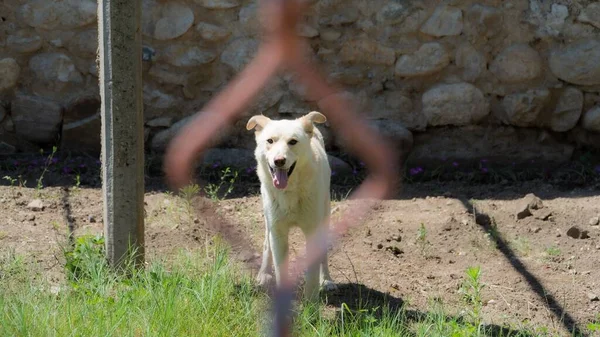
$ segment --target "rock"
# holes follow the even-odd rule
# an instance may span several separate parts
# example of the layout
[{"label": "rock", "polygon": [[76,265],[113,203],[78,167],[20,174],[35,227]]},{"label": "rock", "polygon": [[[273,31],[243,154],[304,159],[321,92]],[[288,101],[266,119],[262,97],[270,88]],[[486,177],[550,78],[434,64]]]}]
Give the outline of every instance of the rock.
[{"label": "rock", "polygon": [[231,35],[231,31],[225,28],[205,22],[201,22],[196,25],[196,30],[204,40],[212,42],[220,41],[225,39]]},{"label": "rock", "polygon": [[585,239],[589,238],[589,232],[586,230],[582,230],[578,227],[576,226],[572,226],[574,227],[569,228],[566,234],[570,237],[572,238],[579,239]]},{"label": "rock", "polygon": [[588,23],[597,28],[600,28],[600,3],[596,2],[592,2],[584,9],[581,12],[577,19],[579,22]]},{"label": "rock", "polygon": [[160,117],[151,120],[146,123],[146,126],[153,127],[160,127],[167,128],[173,125],[173,118],[171,117]]},{"label": "rock", "polygon": [[534,157],[537,162],[552,163],[557,165],[571,162],[575,146],[553,138],[549,138],[540,143],[539,136],[539,131],[531,128],[518,128],[510,126],[488,126],[468,125],[468,126],[449,128],[433,128],[414,134],[414,146],[408,159],[410,163],[430,164],[439,167],[449,159],[474,163],[479,163],[481,158],[487,158],[495,163],[506,165],[513,163],[529,163]]},{"label": "rock", "polygon": [[417,33],[426,20],[429,18],[429,14],[426,10],[422,9],[417,9],[412,12],[403,20],[401,24],[390,27],[391,33],[395,36],[401,36],[405,34],[413,34]]},{"label": "rock", "polygon": [[223,169],[228,167],[234,170],[243,170],[255,167],[256,165],[256,161],[252,150],[240,149],[231,148],[231,149],[212,148],[204,153],[200,166],[215,169]]},{"label": "rock", "polygon": [[542,200],[533,194],[529,193],[517,204],[516,219],[522,219],[532,215],[531,210],[537,210],[543,208],[543,204]]},{"label": "rock", "polygon": [[413,146],[413,134],[399,122],[394,120],[373,120],[369,121],[369,125],[373,127],[379,135],[386,138],[396,149],[398,153],[397,154],[404,158],[408,155]]},{"label": "rock", "polygon": [[50,100],[35,96],[30,96],[18,93],[12,103],[12,116],[15,127],[16,134],[31,142],[38,143],[50,143],[56,140],[62,120],[63,109],[60,105]]},{"label": "rock", "polygon": [[178,72],[173,68],[163,64],[155,63],[148,71],[148,75],[154,78],[160,83],[164,83],[178,85],[182,86],[187,84],[190,74],[183,72]]},{"label": "rock", "polygon": [[463,26],[463,22],[462,11],[458,8],[450,6],[445,6],[443,5],[436,8],[431,16],[424,24],[421,28],[420,31],[425,34],[437,37],[446,36],[453,36],[458,35],[462,32]]},{"label": "rock", "polygon": [[298,26],[298,35],[302,37],[309,38],[313,38],[319,36],[319,32],[317,29],[306,24],[302,24]]},{"label": "rock", "polygon": [[596,301],[600,301],[600,297],[597,295],[593,293],[588,293],[588,295],[587,295],[589,300],[593,302]]},{"label": "rock", "polygon": [[9,35],[6,42],[10,50],[15,51],[21,53],[30,53],[34,52],[38,50],[42,47],[43,40],[40,35],[37,34],[33,31],[26,29],[22,29],[17,31],[14,35]]},{"label": "rock", "polygon": [[101,153],[101,118],[100,114],[101,102],[99,98],[95,97],[83,97],[68,106],[65,110],[63,119],[61,139],[61,149],[68,151],[79,151],[96,155]]},{"label": "rock", "polygon": [[392,1],[384,6],[377,12],[376,17],[377,22],[382,25],[392,25],[397,24],[403,22],[407,18],[410,13],[408,9],[409,9],[409,5],[405,2],[398,2]]},{"label": "rock", "polygon": [[0,103],[0,124],[3,128],[4,126],[5,125],[1,125],[3,121],[7,118],[8,114],[4,105]]},{"label": "rock", "polygon": [[540,25],[536,34],[536,35],[540,37],[551,36],[555,37],[559,35],[565,23],[565,21],[569,14],[567,6],[559,4],[552,4],[551,11],[547,15],[544,24]]},{"label": "rock", "polygon": [[600,133],[600,105],[598,105],[588,110],[584,115],[582,119],[582,125],[584,129]]},{"label": "rock", "polygon": [[95,0],[65,0],[59,1],[37,0],[30,0],[19,8],[18,13],[25,23],[31,27],[38,28],[50,31],[53,30],[67,30],[85,26],[96,22],[97,14],[97,4]]},{"label": "rock", "polygon": [[241,8],[238,17],[240,28],[243,34],[247,36],[254,36],[260,31],[261,27],[260,22],[260,18],[257,12],[257,4],[253,2]]},{"label": "rock", "polygon": [[373,100],[371,106],[366,110],[370,113],[365,117],[375,120],[379,119],[384,120],[393,120],[404,128],[415,131],[421,131],[425,129],[427,122],[425,115],[421,111],[417,110],[411,99],[405,95],[405,93],[398,91],[386,90],[378,97]]},{"label": "rock", "polygon": [[266,88],[260,93],[255,101],[251,105],[249,110],[250,114],[261,114],[273,107],[282,100],[286,91],[283,87],[282,83],[278,83],[276,80],[272,83],[268,84]]},{"label": "rock", "polygon": [[408,55],[403,55],[398,60],[395,67],[395,75],[403,77],[407,77],[424,76],[432,74],[441,70],[450,64],[450,57],[443,45],[436,42],[424,43],[415,53]]},{"label": "rock", "polygon": [[573,87],[569,87],[564,89],[560,95],[556,106],[551,117],[550,126],[553,131],[560,132],[564,132],[574,128],[581,116],[583,105],[583,93],[578,89]]},{"label": "rock", "polygon": [[98,49],[98,36],[97,29],[90,29],[77,34],[69,41],[68,46],[69,51],[79,56],[96,57]]},{"label": "rock", "polygon": [[352,167],[347,163],[341,159],[337,157],[330,155],[328,155],[328,160],[332,173],[332,175],[340,175],[345,176],[350,175],[354,172],[353,171]]},{"label": "rock", "polygon": [[489,114],[489,104],[479,89],[468,83],[457,83],[455,84],[443,84],[435,86],[424,93],[422,97],[423,113],[426,117],[429,125],[433,126],[450,125],[465,125],[478,122],[484,118]]},{"label": "rock", "polygon": [[69,84],[83,83],[83,78],[81,74],[76,68],[71,58],[64,54],[60,53],[41,53],[32,57],[29,62],[29,66],[37,78],[39,84],[58,92],[65,88]]},{"label": "rock", "polygon": [[530,127],[534,126],[540,112],[548,102],[550,98],[550,91],[544,88],[542,89],[530,89],[523,93],[517,93],[505,96],[502,102],[502,107],[506,115],[506,123],[517,126],[524,127]]},{"label": "rock", "polygon": [[168,2],[161,6],[160,11],[160,18],[156,22],[154,30],[153,37],[158,40],[171,40],[181,36],[187,32],[192,26],[194,22],[194,14],[190,7],[184,4],[173,2]]},{"label": "rock", "polygon": [[360,15],[358,10],[353,6],[343,6],[335,9],[332,13],[327,13],[330,15],[321,15],[319,22],[320,25],[338,26],[351,24],[357,21]]},{"label": "rock", "polygon": [[41,199],[34,199],[26,206],[27,208],[28,209],[32,211],[43,211],[45,208],[45,206]]},{"label": "rock", "polygon": [[589,225],[592,226],[598,226],[600,223],[600,219],[597,215],[596,217],[592,217],[589,221]]},{"label": "rock", "polygon": [[340,59],[344,62],[349,63],[363,63],[377,65],[385,65],[389,66],[393,65],[396,59],[394,49],[387,47],[381,45],[372,39],[360,39],[349,41],[344,43],[339,54]]},{"label": "rock", "polygon": [[585,39],[562,47],[557,48],[551,51],[549,58],[549,65],[553,74],[559,78],[567,82],[580,85],[596,85],[600,84],[600,62],[596,61],[600,59],[600,39]]},{"label": "rock", "polygon": [[[172,138],[186,125],[193,119],[196,118],[196,115],[192,115],[182,119],[175,123],[169,128],[165,130],[159,132],[152,138],[150,146],[152,150],[159,153],[164,151]],[[218,145],[221,141],[229,136],[229,130],[224,130],[219,136],[214,139],[210,146],[214,146]]]},{"label": "rock", "polygon": [[462,79],[468,82],[473,82],[478,79],[480,75],[486,68],[486,60],[484,55],[479,52],[469,43],[465,43],[458,46],[455,53],[455,63],[458,68],[462,71]]},{"label": "rock", "polygon": [[222,53],[220,58],[221,62],[231,67],[237,72],[241,71],[257,52],[259,44],[257,40],[249,38],[238,38],[231,42],[225,49]]},{"label": "rock", "polygon": [[166,48],[163,56],[166,62],[177,67],[197,67],[211,62],[217,57],[214,51],[202,49],[196,45],[188,44],[173,44]]},{"label": "rock", "polygon": [[398,256],[404,253],[403,250],[396,246],[389,246],[385,248],[387,249],[386,250],[391,252],[396,256]]},{"label": "rock", "polygon": [[194,0],[195,3],[199,4],[204,7],[210,9],[229,9],[237,7],[241,6],[240,5],[240,3],[236,0]]},{"label": "rock", "polygon": [[16,147],[3,141],[0,141],[0,155],[10,155],[16,153],[17,150]]},{"label": "rock", "polygon": [[341,36],[341,32],[331,29],[325,29],[319,33],[320,36],[322,40],[329,41],[334,41],[338,40]]},{"label": "rock", "polygon": [[508,83],[515,83],[527,81],[537,78],[541,74],[543,61],[538,52],[526,44],[515,44],[505,49],[497,55],[490,65],[490,70],[501,82]]},{"label": "rock", "polygon": [[15,59],[11,58],[0,59],[0,92],[6,90],[11,89],[17,85],[21,70],[20,66],[18,64]]},{"label": "rock", "polygon": [[546,209],[544,210],[540,210],[534,213],[535,218],[540,220],[545,221],[549,220],[552,216],[552,211]]},{"label": "rock", "polygon": [[473,35],[479,35],[488,37],[492,37],[500,33],[503,28],[503,15],[501,10],[490,6],[479,4],[474,4],[465,12],[465,31]]},{"label": "rock", "polygon": [[175,107],[180,101],[180,98],[165,93],[147,84],[143,85],[143,100],[145,105],[155,108],[160,109],[166,109]]},{"label": "rock", "polygon": [[309,111],[310,107],[307,103],[303,102],[296,98],[291,96],[289,96],[282,99],[278,109],[279,114],[290,114],[301,115],[305,114]]}]

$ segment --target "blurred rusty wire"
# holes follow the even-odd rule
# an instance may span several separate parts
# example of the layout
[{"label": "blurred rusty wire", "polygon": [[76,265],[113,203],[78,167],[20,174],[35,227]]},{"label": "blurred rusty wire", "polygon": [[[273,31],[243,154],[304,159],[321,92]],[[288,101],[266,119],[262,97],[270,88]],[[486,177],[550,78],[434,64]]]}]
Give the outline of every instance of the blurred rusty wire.
[{"label": "blurred rusty wire", "polygon": [[[307,238],[308,254],[292,263],[286,259],[282,270],[289,270],[289,274],[282,278],[282,284],[274,293],[274,313],[271,334],[278,337],[290,336],[292,303],[295,286],[308,265],[317,264],[332,243],[369,212],[376,201],[393,196],[399,181],[396,171],[397,153],[353,111],[354,107],[342,90],[329,82],[314,63],[306,57],[310,51],[306,43],[296,32],[296,26],[308,6],[305,0],[261,0],[259,13],[263,31],[263,40],[254,58],[227,87],[209,102],[197,115],[170,143],[165,156],[164,167],[168,182],[174,189],[179,189],[191,183],[194,163],[210,145],[211,140],[226,126],[233,124],[257,95],[280,70],[286,70],[296,74],[295,79],[307,89],[307,99],[316,103],[322,113],[326,115],[335,133],[343,139],[348,151],[363,161],[369,171],[367,178],[349,198],[370,201],[357,203],[342,214],[338,221],[331,224],[328,232],[324,232],[324,226],[311,238]],[[209,219],[209,224],[228,241],[237,247],[243,246],[250,250],[252,245],[241,235],[235,231],[231,223],[220,217],[210,202],[201,202],[197,209]]]}]

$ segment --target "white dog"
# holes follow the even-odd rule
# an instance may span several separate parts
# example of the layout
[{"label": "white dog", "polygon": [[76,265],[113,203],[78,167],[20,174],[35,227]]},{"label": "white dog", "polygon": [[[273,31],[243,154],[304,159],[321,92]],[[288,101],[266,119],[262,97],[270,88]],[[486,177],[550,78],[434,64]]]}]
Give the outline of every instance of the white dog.
[{"label": "white dog", "polygon": [[[308,239],[322,223],[327,224],[330,208],[330,180],[331,172],[321,132],[312,123],[326,123],[326,117],[318,112],[314,111],[295,120],[272,120],[262,115],[252,116],[245,127],[249,130],[254,129],[257,144],[255,152],[257,163],[257,173],[261,183],[261,193],[266,227],[262,263],[257,279],[260,285],[266,285],[271,279],[269,272],[272,261],[274,266],[276,284],[280,285],[281,275],[288,272],[281,269],[281,264],[288,253],[288,236],[291,226],[298,226]],[[329,275],[327,255],[320,265],[307,269],[304,293],[306,298],[313,300],[318,294],[319,284],[326,290],[331,290],[336,288]]]}]

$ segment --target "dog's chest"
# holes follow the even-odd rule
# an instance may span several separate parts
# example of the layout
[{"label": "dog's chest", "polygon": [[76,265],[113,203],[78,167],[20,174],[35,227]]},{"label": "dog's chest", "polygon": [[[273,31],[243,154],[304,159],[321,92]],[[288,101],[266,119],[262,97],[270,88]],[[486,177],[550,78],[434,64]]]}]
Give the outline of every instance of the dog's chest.
[{"label": "dog's chest", "polygon": [[295,193],[286,193],[271,199],[271,212],[276,223],[296,224],[301,226],[309,222],[319,221],[319,217],[322,216],[321,203],[319,203],[319,198],[313,194]]}]

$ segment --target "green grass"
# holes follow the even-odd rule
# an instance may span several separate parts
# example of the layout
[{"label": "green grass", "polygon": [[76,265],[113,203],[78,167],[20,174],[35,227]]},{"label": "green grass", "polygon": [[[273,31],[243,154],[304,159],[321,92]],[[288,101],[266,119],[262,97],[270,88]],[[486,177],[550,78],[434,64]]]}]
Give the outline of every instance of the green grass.
[{"label": "green grass", "polygon": [[[60,291],[50,287],[38,272],[22,258],[14,254],[0,255],[0,336],[264,336],[271,302],[265,293],[255,290],[253,279],[229,258],[227,249],[217,240],[199,253],[182,252],[171,260],[150,262],[143,270],[125,267],[126,273],[116,273],[107,266],[104,257],[102,237],[85,236],[76,239],[74,247],[65,252],[65,268],[67,281],[61,285]],[[489,334],[486,327],[467,316],[463,317],[448,316],[439,304],[434,304],[429,312],[417,314],[400,309],[389,309],[385,302],[357,307],[342,303],[335,308],[318,305],[314,306],[300,305],[295,320],[293,336],[526,336],[523,331]],[[470,311],[481,309],[479,295],[481,273],[476,269],[469,269],[469,288],[463,295],[473,295],[465,304]]]}]

